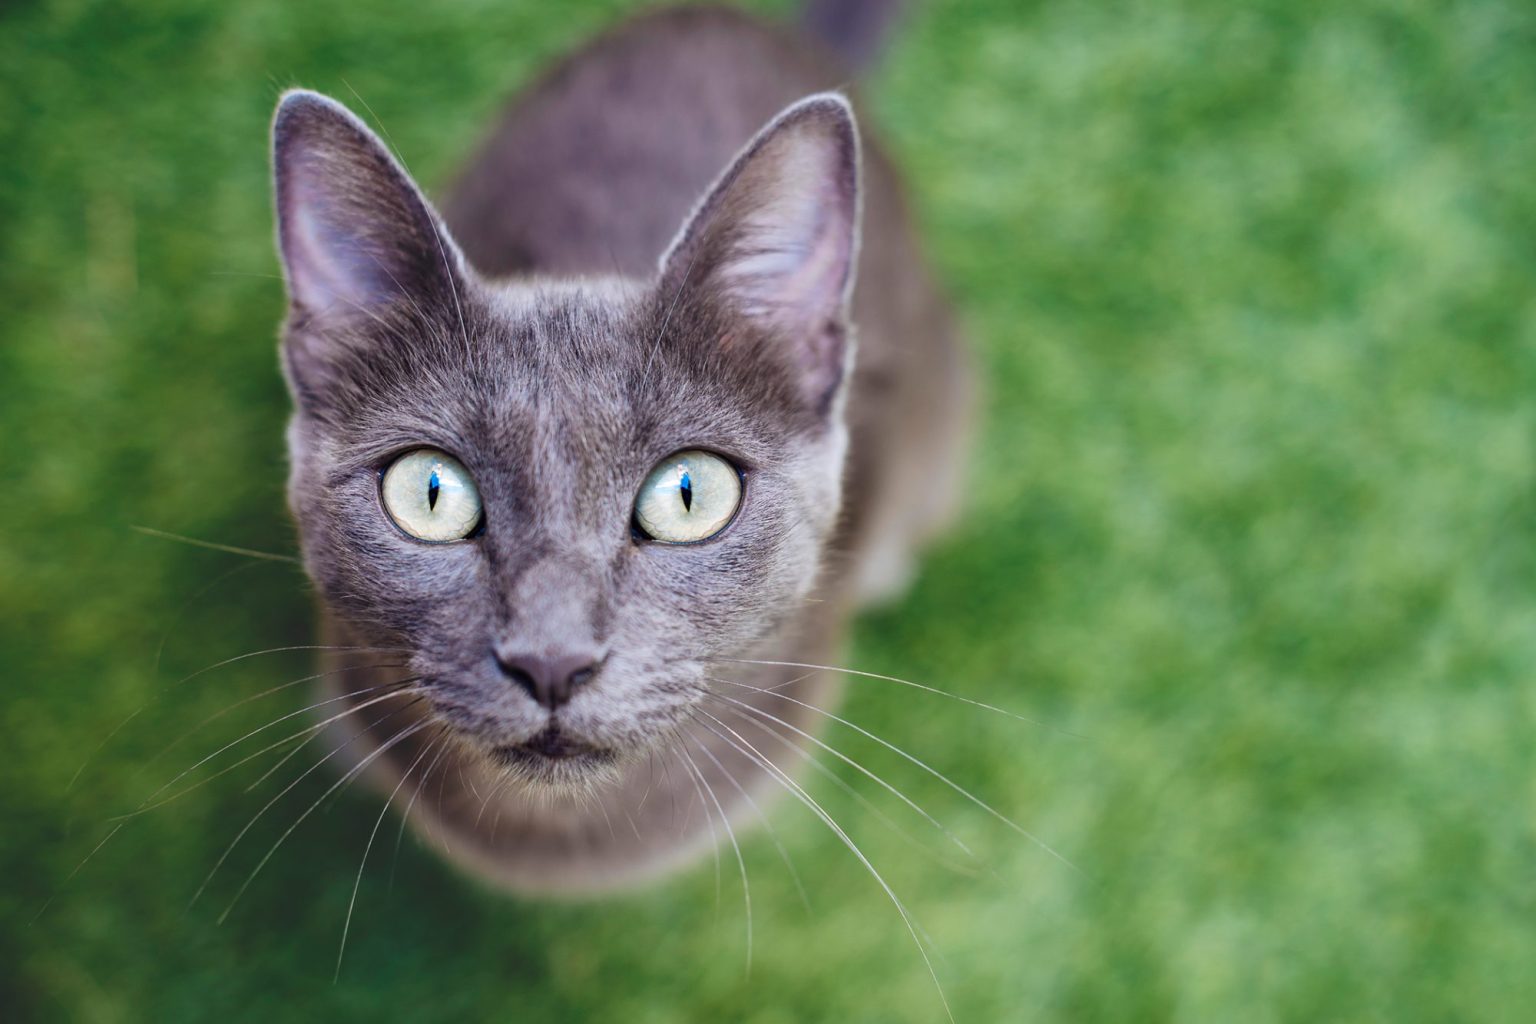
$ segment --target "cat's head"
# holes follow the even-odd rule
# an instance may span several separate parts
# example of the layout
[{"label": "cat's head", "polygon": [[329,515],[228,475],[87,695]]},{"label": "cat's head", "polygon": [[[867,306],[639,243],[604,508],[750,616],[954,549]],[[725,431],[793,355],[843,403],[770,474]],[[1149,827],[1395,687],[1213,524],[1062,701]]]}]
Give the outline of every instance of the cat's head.
[{"label": "cat's head", "polygon": [[419,678],[433,713],[489,759],[550,785],[580,785],[668,740],[707,687],[711,658],[730,657],[773,635],[813,588],[839,507],[846,438],[842,409],[853,356],[847,312],[857,242],[858,148],[852,113],[840,96],[818,95],[788,108],[755,138],[704,195],[649,280],[487,282],[468,266],[437,214],[378,138],[339,103],[301,91],[283,97],[273,127],[279,242],[290,300],[281,357],[297,409],[290,427],[290,504],[300,525],[306,565],[329,611],[365,643],[400,650],[401,674]]}]

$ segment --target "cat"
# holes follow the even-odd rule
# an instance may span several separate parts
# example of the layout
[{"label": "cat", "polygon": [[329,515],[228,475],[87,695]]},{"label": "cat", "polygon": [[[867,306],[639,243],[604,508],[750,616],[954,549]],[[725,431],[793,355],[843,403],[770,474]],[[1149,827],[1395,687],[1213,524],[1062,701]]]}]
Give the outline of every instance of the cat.
[{"label": "cat", "polygon": [[853,610],[901,592],[919,547],[952,519],[961,486],[972,380],[954,316],[924,263],[891,161],[857,122],[844,93],[857,34],[812,36],[728,9],[688,8],[642,14],[569,56],[510,105],[436,210],[378,137],[340,103],[307,90],[285,93],[273,121],[277,241],[290,301],[279,351],[291,396],[289,501],[320,607],[333,757],[380,788],[426,842],[472,876],[527,895],[598,893],[651,880],[715,848],[725,830],[758,820],[771,792],[793,788],[802,745],[840,694],[837,674],[808,667],[831,662]]}]

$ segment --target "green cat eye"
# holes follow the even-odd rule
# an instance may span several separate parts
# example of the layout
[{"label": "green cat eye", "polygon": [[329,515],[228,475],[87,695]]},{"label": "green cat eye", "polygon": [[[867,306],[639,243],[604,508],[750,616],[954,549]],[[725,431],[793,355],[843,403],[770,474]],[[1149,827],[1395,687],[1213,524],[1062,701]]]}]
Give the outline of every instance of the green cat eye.
[{"label": "green cat eye", "polygon": [[451,456],[437,449],[424,448],[409,452],[396,459],[384,473],[381,484],[382,501],[391,519],[407,534],[423,541],[444,542],[459,540],[474,532],[482,517],[482,502],[474,481],[464,466]]},{"label": "green cat eye", "polygon": [[730,522],[740,504],[742,491],[741,478],[735,467],[719,456],[699,450],[677,452],[661,461],[647,476],[636,498],[634,513],[636,525],[649,538],[663,543],[680,544],[700,541],[716,535]]}]

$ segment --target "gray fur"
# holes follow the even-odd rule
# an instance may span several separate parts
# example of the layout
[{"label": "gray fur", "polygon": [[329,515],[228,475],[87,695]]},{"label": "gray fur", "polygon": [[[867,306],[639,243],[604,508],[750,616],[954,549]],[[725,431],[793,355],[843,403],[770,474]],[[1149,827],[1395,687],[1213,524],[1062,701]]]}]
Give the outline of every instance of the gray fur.
[{"label": "gray fur", "polygon": [[[283,97],[273,129],[280,240],[292,298],[282,356],[297,408],[289,431],[291,501],[330,643],[405,650],[406,654],[331,654],[332,664],[375,664],[337,677],[354,693],[411,674],[426,698],[371,729],[349,717],[334,732],[355,760],[379,753],[372,775],[411,806],[411,822],[452,859],[483,877],[530,893],[592,892],[649,878],[707,848],[715,831],[686,755],[734,821],[775,779],[700,723],[700,711],[726,717],[709,692],[722,690],[810,730],[809,710],[713,682],[722,677],[828,707],[838,689],[831,678],[743,666],[728,659],[828,662],[852,607],[900,586],[914,546],[940,525],[957,490],[967,379],[947,310],[924,270],[887,161],[866,136],[861,149],[848,103],[824,92],[838,73],[790,34],[730,11],[686,10],[641,17],[564,62],[510,109],[437,214],[373,134],[335,101],[300,91]],[[701,446],[726,456],[744,472],[745,498],[735,521],[714,539],[684,547],[647,543],[630,530],[638,483],[668,453]],[[379,505],[378,474],[398,454],[425,445],[450,451],[473,473],[487,508],[482,533],[455,544],[422,544],[398,531]],[[501,645],[551,656],[576,649],[601,655],[598,672],[554,712],[508,682],[492,652]],[[764,731],[731,722],[765,757],[790,768],[799,754]],[[552,734],[590,754],[562,760],[527,752]],[[425,717],[434,726],[380,754],[394,732]],[[860,195],[866,215],[862,253],[857,246]]]}]

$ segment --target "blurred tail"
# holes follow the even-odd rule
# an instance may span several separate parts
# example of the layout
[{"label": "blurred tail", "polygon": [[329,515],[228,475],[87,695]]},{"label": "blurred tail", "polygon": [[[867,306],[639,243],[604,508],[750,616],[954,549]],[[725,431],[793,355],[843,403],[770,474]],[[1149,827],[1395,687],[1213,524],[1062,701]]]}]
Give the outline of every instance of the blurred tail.
[{"label": "blurred tail", "polygon": [[902,7],[900,0],[809,0],[804,5],[800,19],[802,27],[840,57],[853,72],[862,74],[878,61]]}]

